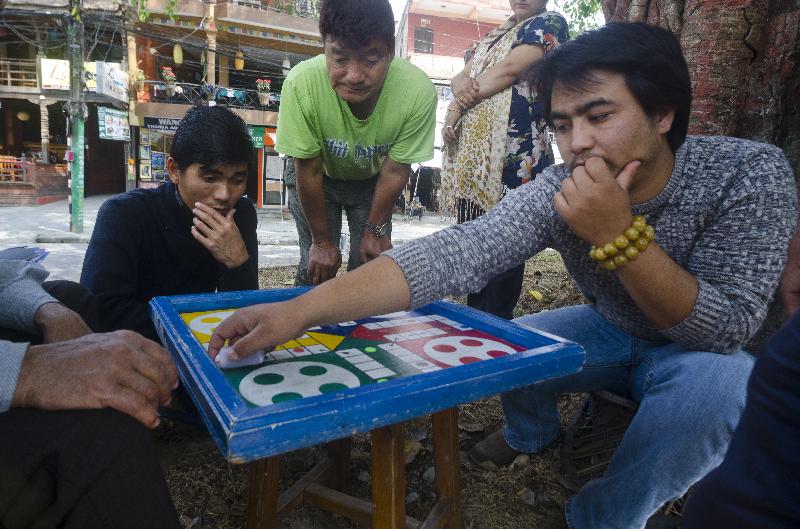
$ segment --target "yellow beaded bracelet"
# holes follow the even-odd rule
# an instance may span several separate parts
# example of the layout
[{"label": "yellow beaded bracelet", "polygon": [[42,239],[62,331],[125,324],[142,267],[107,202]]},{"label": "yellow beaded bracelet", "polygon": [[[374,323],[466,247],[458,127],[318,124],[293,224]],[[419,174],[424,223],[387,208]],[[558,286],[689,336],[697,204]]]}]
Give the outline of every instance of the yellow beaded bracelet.
[{"label": "yellow beaded bracelet", "polygon": [[645,223],[646,219],[640,215],[636,215],[633,219],[630,227],[613,241],[606,244],[601,247],[592,246],[589,253],[590,257],[599,263],[600,267],[608,271],[612,271],[636,259],[641,252],[645,251],[649,244],[654,238],[654,227]]}]

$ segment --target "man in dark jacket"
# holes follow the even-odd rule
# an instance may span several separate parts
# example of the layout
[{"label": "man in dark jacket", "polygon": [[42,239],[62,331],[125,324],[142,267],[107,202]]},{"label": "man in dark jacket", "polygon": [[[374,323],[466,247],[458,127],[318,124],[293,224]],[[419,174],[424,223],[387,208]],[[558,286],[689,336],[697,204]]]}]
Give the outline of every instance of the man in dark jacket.
[{"label": "man in dark jacket", "polygon": [[149,316],[148,301],[155,296],[252,289],[257,288],[257,220],[254,206],[244,195],[253,146],[245,123],[231,111],[222,107],[193,107],[187,113],[177,129],[166,165],[170,180],[156,189],[136,189],[109,199],[101,207],[83,265],[81,283],[95,294],[103,330],[127,329],[136,331],[151,339],[158,339]]}]

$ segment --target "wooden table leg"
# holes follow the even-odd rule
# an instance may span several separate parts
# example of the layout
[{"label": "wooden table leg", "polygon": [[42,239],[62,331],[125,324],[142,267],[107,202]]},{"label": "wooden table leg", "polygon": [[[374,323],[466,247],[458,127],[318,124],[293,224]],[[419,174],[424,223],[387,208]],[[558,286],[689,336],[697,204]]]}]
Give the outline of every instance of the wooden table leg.
[{"label": "wooden table leg", "polygon": [[275,529],[278,525],[277,508],[279,473],[279,460],[276,456],[255,461],[250,464],[251,470],[249,494],[247,512],[247,529]]},{"label": "wooden table leg", "polygon": [[326,445],[327,456],[330,462],[330,467],[324,480],[324,484],[331,488],[341,491],[346,491],[350,485],[350,469],[352,442],[352,438],[346,438],[334,441]]},{"label": "wooden table leg", "polygon": [[460,485],[460,467],[458,417],[457,407],[432,414],[433,441],[437,498],[439,502],[451,498],[451,515],[446,526],[449,529],[462,529]]},{"label": "wooden table leg", "polygon": [[400,423],[385,427],[372,431],[372,483],[373,503],[375,507],[373,515],[373,529],[402,529],[406,527],[405,506],[405,480],[404,425]]}]

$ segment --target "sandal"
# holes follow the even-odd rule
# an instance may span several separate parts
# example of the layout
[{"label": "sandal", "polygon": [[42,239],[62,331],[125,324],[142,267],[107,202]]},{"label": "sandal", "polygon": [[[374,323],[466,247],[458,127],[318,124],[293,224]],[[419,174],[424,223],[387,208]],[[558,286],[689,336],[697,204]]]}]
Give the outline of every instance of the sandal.
[{"label": "sandal", "polygon": [[470,458],[476,463],[480,465],[487,463],[491,463],[498,467],[504,467],[510,465],[517,457],[523,453],[516,450],[509,446],[505,440],[501,429],[491,434],[475,445],[469,452]]}]

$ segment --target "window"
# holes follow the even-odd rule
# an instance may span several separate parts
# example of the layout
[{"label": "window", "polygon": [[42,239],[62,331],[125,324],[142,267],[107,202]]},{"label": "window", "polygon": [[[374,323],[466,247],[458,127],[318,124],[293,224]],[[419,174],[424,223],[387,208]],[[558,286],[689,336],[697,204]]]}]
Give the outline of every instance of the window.
[{"label": "window", "polygon": [[433,54],[433,30],[426,28],[415,28],[414,35],[414,52],[418,53]]}]

